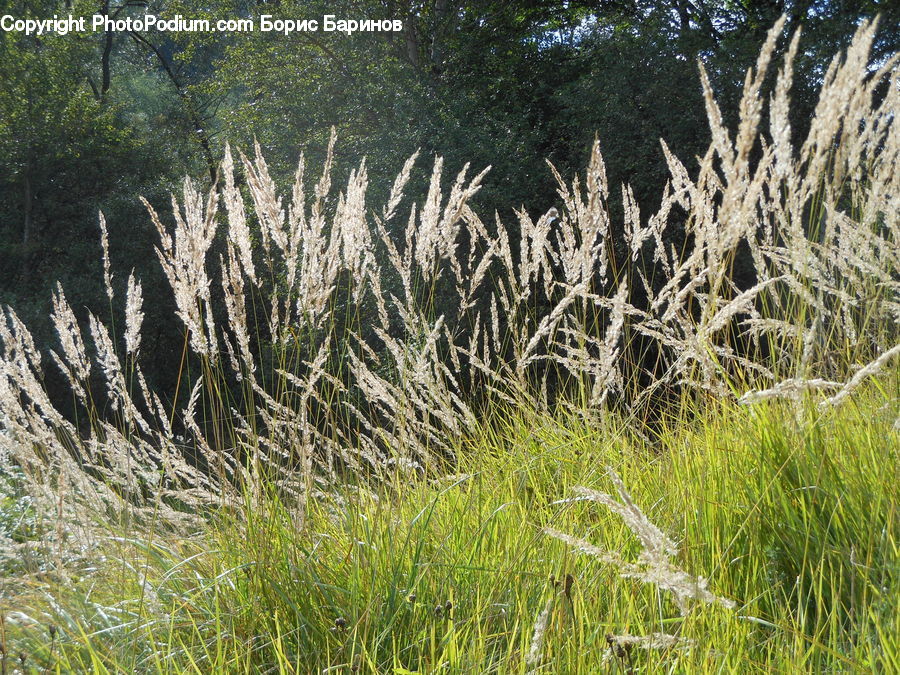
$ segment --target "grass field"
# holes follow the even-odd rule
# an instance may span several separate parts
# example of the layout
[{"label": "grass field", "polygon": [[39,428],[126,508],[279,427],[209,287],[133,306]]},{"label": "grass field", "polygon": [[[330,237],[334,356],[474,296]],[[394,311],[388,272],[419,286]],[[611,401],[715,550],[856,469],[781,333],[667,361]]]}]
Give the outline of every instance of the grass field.
[{"label": "grass field", "polygon": [[[406,477],[375,491],[348,488],[299,515],[270,495],[249,496],[240,514],[219,513],[209,528],[188,538],[110,524],[108,533],[64,579],[54,578],[53,550],[33,550],[34,568],[25,570],[3,603],[7,669],[12,672],[21,654],[33,672],[332,672],[892,672],[900,668],[900,544],[898,432],[881,395],[875,388],[834,412],[770,402],[747,408],[713,404],[693,423],[667,423],[651,445],[635,436],[623,420],[587,424],[575,418],[504,410],[496,422],[473,429],[461,451],[457,474],[411,483]],[[622,517],[597,502],[572,500],[580,486],[617,495],[608,469],[619,475],[641,511],[678,545],[671,567],[708,580],[710,591],[734,606],[686,597],[684,611],[658,583],[620,575],[620,568],[547,535],[550,527],[637,562],[642,543]]]}]

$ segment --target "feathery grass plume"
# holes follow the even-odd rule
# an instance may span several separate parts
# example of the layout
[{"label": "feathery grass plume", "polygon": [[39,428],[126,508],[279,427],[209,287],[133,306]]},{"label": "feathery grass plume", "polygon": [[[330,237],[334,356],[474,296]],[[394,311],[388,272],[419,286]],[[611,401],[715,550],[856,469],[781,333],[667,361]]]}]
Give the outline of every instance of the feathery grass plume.
[{"label": "feathery grass plume", "polygon": [[607,468],[608,474],[617,489],[619,500],[608,494],[581,487],[576,488],[577,497],[562,502],[583,501],[594,501],[604,505],[618,515],[641,542],[642,550],[635,563],[624,562],[619,556],[601,549],[583,540],[550,528],[544,528],[545,533],[562,541],[574,549],[600,559],[619,568],[622,577],[635,578],[672,593],[683,615],[687,615],[692,599],[707,604],[719,604],[731,610],[737,605],[731,600],[717,596],[708,590],[708,581],[702,577],[694,577],[672,564],[671,559],[679,553],[675,543],[654,524],[647,517],[634,502],[620,478],[612,468]]},{"label": "feathery grass plume", "polygon": [[229,322],[228,324],[237,346],[241,359],[241,364],[237,363],[229,336],[224,336],[224,342],[236,376],[239,381],[243,379],[245,368],[247,373],[251,374],[256,371],[255,359],[251,351],[246,308],[243,278],[234,245],[230,244],[227,248],[227,260],[220,256],[220,265],[222,272],[223,297]]},{"label": "feathery grass plume", "polygon": [[246,218],[243,198],[236,184],[234,174],[234,165],[230,145],[226,144],[221,170],[225,180],[222,195],[228,217],[229,229],[229,239],[239,252],[239,257],[244,271],[252,282],[258,285],[252,253],[253,249],[250,230]]},{"label": "feathery grass plume", "polygon": [[[465,286],[458,286],[457,291],[460,299],[459,312],[460,316],[464,315],[475,306],[478,293],[483,287],[488,278],[488,273],[495,259],[499,244],[497,240],[489,237],[485,231],[483,225],[477,215],[469,209],[464,215],[469,226],[471,254],[468,267],[470,271],[466,276]],[[478,242],[484,242],[484,252],[476,262]]]},{"label": "feathery grass plume", "polygon": [[544,642],[554,602],[554,598],[550,597],[536,619],[528,653],[525,660],[526,667],[532,670],[536,669],[540,663],[543,650]]},{"label": "feathery grass plume", "polygon": [[[329,238],[326,234],[326,222],[322,209],[325,195],[320,196],[325,183],[330,184],[330,165],[333,149],[334,137],[329,148],[329,156],[320,179],[315,189],[317,195],[308,218],[303,217],[300,221],[301,258],[297,291],[297,312],[306,321],[313,323],[324,320],[330,309],[329,303],[335,290],[337,277],[341,268],[339,233],[333,227]],[[298,214],[304,213],[305,209],[300,181],[303,177],[299,173],[295,185],[295,197],[291,207]]]},{"label": "feathery grass plume", "polygon": [[387,201],[382,212],[382,221],[386,223],[392,219],[401,200],[402,200],[405,188],[410,178],[412,168],[418,158],[420,150],[418,150],[407,159],[393,184]]},{"label": "feathery grass plume", "polygon": [[443,204],[441,185],[443,158],[436,157],[431,176],[428,192],[418,220],[418,226],[413,219],[414,206],[407,229],[407,250],[411,242],[414,246],[414,254],[410,257],[418,265],[423,283],[429,283],[435,280],[438,274],[438,263],[444,260],[452,262],[456,260],[456,241],[460,232],[467,201],[479,191],[483,179],[491,167],[486,168],[466,184],[466,178],[469,168],[468,164],[458,173],[447,199]]},{"label": "feathery grass plume", "polygon": [[126,353],[132,355],[136,355],[140,346],[141,328],[144,317],[142,310],[142,289],[140,281],[135,280],[133,270],[128,279],[125,314],[126,322],[125,337]]},{"label": "feathery grass plume", "polygon": [[425,274],[424,281],[429,281],[434,271],[434,259],[443,236],[438,230],[440,219],[441,189],[441,179],[443,167],[443,158],[436,157],[433,167],[428,190],[419,218],[418,227],[415,227],[415,222],[411,220],[407,232],[415,232],[415,249],[414,260]]},{"label": "feathery grass plume", "polygon": [[[658,341],[675,357],[668,367],[681,375],[668,374],[656,381],[696,381],[719,390],[712,380],[737,368],[770,374],[769,386],[781,379],[809,379],[806,369],[845,341],[891,347],[883,341],[896,327],[896,318],[890,315],[890,294],[885,292],[896,273],[898,263],[879,251],[896,250],[897,232],[875,228],[854,219],[836,207],[845,192],[815,159],[814,150],[826,141],[812,140],[824,133],[828,147],[848,141],[861,150],[847,153],[844,163],[856,163],[856,169],[843,169],[848,176],[864,171],[874,183],[897,181],[896,172],[883,171],[878,158],[895,156],[889,135],[892,124],[872,98],[871,89],[895,76],[896,67],[885,63],[870,80],[866,67],[871,25],[859,29],[843,66],[834,66],[823,88],[838,88],[855,101],[852,114],[846,105],[831,110],[830,116],[847,117],[848,133],[813,129],[794,162],[787,122],[787,92],[790,85],[790,67],[799,40],[795,34],[776,85],[770,118],[771,145],[756,132],[761,108],[757,91],[771,50],[772,32],[754,70],[747,75],[738,141],[732,145],[704,73],[704,89],[713,137],[711,151],[721,158],[722,181],[714,171],[708,154],[695,183],[664,145],[677,201],[692,214],[688,222],[696,244],[650,304],[652,311],[636,324],[637,331]],[[764,333],[780,354],[776,370],[759,367],[722,342],[729,329],[748,315],[755,320],[743,336],[756,346]],[[726,275],[738,241],[749,244],[759,285],[733,295]],[[804,315],[813,314],[830,318],[829,331],[813,340]],[[859,212],[895,218],[885,202],[877,205],[858,203]],[[756,166],[749,166],[744,158],[757,138],[764,149]],[[822,213],[827,232],[823,238],[816,231],[815,214]],[[876,128],[880,144],[870,142],[877,136],[856,135],[856,129]],[[845,369],[821,373],[828,379],[845,376]],[[795,337],[801,337],[805,348],[800,352],[791,346]],[[680,312],[680,307],[698,307],[697,315]],[[832,185],[819,194],[817,185],[824,179]],[[699,380],[692,375],[692,363],[700,367]],[[825,195],[820,207],[813,202],[817,194]],[[661,323],[652,315],[664,309]],[[846,363],[843,359],[827,359],[834,364]],[[727,229],[717,227],[720,222],[731,223]],[[869,334],[861,341],[860,329]]]},{"label": "feathery grass plume", "polygon": [[271,241],[275,243],[282,252],[287,248],[287,242],[284,230],[285,212],[281,200],[277,195],[277,190],[275,184],[270,175],[258,141],[254,141],[254,147],[255,155],[252,161],[241,152],[241,157],[247,183],[257,216],[260,222],[260,230],[262,246],[267,257],[271,255]]},{"label": "feathery grass plume", "polygon": [[798,50],[801,30],[797,29],[792,37],[789,48],[784,57],[783,67],[779,70],[774,93],[771,98],[769,110],[769,125],[775,156],[775,162],[773,167],[776,178],[784,178],[793,174],[794,170],[792,152],[791,129],[789,117],[790,108],[789,95],[793,78],[793,64]]},{"label": "feathery grass plume", "polygon": [[543,339],[551,337],[557,326],[567,314],[567,310],[575,301],[583,296],[586,290],[588,282],[582,281],[569,289],[566,294],[553,308],[550,313],[543,316],[531,335],[525,332],[521,333],[521,342],[516,345],[517,349],[515,369],[519,382],[524,387],[528,387],[525,378],[525,369],[530,363],[544,358],[535,352]]},{"label": "feathery grass plume", "polygon": [[[748,70],[745,81],[739,109],[740,117],[739,128],[735,142],[736,156],[734,170],[737,178],[747,179],[749,168],[749,156],[756,138],[763,111],[764,100],[760,93],[778,38],[782,32],[787,19],[787,15],[782,15],[768,32],[764,43],[757,58],[755,69]],[[728,214],[727,202],[723,204]]]},{"label": "feathery grass plume", "polygon": [[581,184],[577,178],[569,186],[551,163],[550,168],[557,182],[558,193],[564,204],[557,249],[564,274],[565,282],[573,286],[579,282],[591,280],[596,270],[605,282],[608,262],[606,234],[609,230],[610,220],[606,206],[608,202],[608,188],[605,165],[600,149],[599,140],[594,140],[585,179],[586,199],[582,198]]},{"label": "feathery grass plume", "polygon": [[114,292],[112,286],[112,276],[110,271],[111,265],[110,261],[108,231],[105,217],[101,210],[99,213],[99,224],[101,232],[101,239],[104,285],[109,301],[113,301]]},{"label": "feathery grass plume", "polygon": [[111,337],[107,329],[93,314],[89,314],[89,324],[91,333],[97,352],[97,362],[105,376],[107,387],[107,398],[113,410],[122,412],[129,426],[136,425],[145,433],[152,433],[149,425],[134,403],[125,380],[122,366],[117,354]]},{"label": "feathery grass plume", "polygon": [[351,172],[347,185],[346,192],[339,194],[334,221],[334,226],[340,234],[342,262],[346,269],[351,272],[358,285],[355,300],[363,287],[362,283],[372,257],[372,241],[371,232],[366,221],[366,211],[365,196],[368,184],[368,178],[364,159],[358,169]]},{"label": "feathery grass plume", "polygon": [[805,392],[819,390],[838,389],[844,386],[840,383],[821,379],[811,379],[807,380],[797,379],[788,379],[780,382],[769,389],[747,392],[738,399],[738,403],[742,405],[749,405],[766,400],[778,398],[786,398],[794,400],[799,400]]},{"label": "feathery grass plume", "polygon": [[858,370],[846,383],[842,385],[840,391],[836,394],[820,404],[822,406],[829,405],[834,406],[839,404],[847,398],[853,390],[861,384],[865,379],[874,375],[880,371],[884,366],[900,354],[900,343],[884,352],[875,359]]},{"label": "feathery grass plume", "polygon": [[61,284],[57,283],[56,290],[52,297],[53,307],[51,314],[51,318],[59,338],[62,349],[61,356],[51,349],[50,353],[52,358],[68,381],[71,388],[82,403],[87,404],[87,395],[85,384],[90,376],[90,361],[88,357],[79,325],[73,311],[68,303],[62,288]]},{"label": "feathery grass plume", "polygon": [[628,278],[620,282],[618,291],[612,299],[611,308],[610,322],[606,329],[599,355],[594,361],[590,370],[593,380],[589,406],[598,407],[604,404],[609,394],[616,386],[621,387],[621,372],[617,369],[618,359],[618,350],[616,346],[620,339],[625,321],[625,314],[628,308],[626,301],[628,293]]},{"label": "feathery grass plume", "polygon": [[[42,387],[40,359],[30,334],[12,310],[7,309],[0,323],[0,443],[24,476],[22,487],[31,497],[34,508],[58,521],[57,533],[62,528],[86,526],[93,521],[93,514],[109,509],[118,510],[123,506],[121,498],[117,492],[85,471],[80,458],[100,461],[80,439],[79,430],[56,409]],[[62,484],[69,486],[64,492],[59,491]]]},{"label": "feathery grass plume", "polygon": [[607,639],[622,647],[636,647],[647,650],[656,649],[670,649],[679,645],[691,645],[693,641],[670,634],[657,632],[645,636],[623,635],[609,635]]},{"label": "feathery grass plume", "polygon": [[160,244],[156,249],[158,258],[168,281],[174,293],[179,316],[189,331],[191,347],[198,354],[214,358],[218,350],[210,294],[210,281],[206,269],[206,257],[216,232],[217,194],[215,188],[210,191],[204,207],[203,196],[189,179],[185,179],[183,187],[183,213],[174,193],[171,198],[176,224],[174,235],[169,235],[156,212],[146,199],[140,198],[147,209],[160,237]]}]

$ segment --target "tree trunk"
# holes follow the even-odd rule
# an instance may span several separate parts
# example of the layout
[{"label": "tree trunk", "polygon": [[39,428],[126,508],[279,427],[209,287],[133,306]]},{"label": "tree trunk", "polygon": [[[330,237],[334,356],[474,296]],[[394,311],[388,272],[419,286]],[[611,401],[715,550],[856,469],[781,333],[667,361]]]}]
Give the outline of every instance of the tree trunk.
[{"label": "tree trunk", "polygon": [[[99,94],[101,102],[105,100],[111,84],[111,76],[110,61],[113,44],[113,33],[108,30],[105,34],[105,38],[104,48],[101,59],[101,84]],[[109,13],[109,1],[105,0],[103,4],[102,11],[103,16],[107,17]]]},{"label": "tree trunk", "polygon": [[217,181],[217,166],[213,155],[209,136],[204,127],[200,112],[196,109],[185,88],[179,79],[173,67],[159,48],[137,32],[130,31],[131,38],[139,44],[143,45],[154,53],[163,69],[175,88],[177,93],[184,105],[194,130],[195,136],[200,146],[207,164],[211,180],[214,185]]}]

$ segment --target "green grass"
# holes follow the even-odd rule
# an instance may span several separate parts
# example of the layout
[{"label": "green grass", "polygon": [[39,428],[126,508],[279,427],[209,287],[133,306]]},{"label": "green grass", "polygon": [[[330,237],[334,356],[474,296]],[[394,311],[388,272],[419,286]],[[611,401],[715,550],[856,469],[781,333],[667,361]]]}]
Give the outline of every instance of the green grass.
[{"label": "green grass", "polygon": [[[127,532],[109,524],[109,536],[63,579],[48,550],[46,569],[30,569],[1,595],[7,673],[24,663],[29,672],[473,672],[524,672],[537,616],[549,603],[550,615],[537,672],[900,672],[900,539],[897,413],[874,388],[834,411],[772,402],[744,409],[715,403],[694,422],[677,421],[659,430],[653,444],[636,438],[629,423],[611,418],[590,424],[563,413],[551,418],[506,410],[470,433],[454,476],[426,482],[403,478],[374,492],[351,488],[315,502],[308,513],[298,514],[271,496],[248,498],[243,513],[215,514],[206,530],[186,539],[132,526]],[[712,592],[736,601],[737,609],[702,605],[682,617],[671,597],[650,584],[619,577],[615,569],[542,533],[548,525],[634,560],[641,547],[620,518],[599,503],[561,502],[579,485],[614,493],[605,467],[614,467],[647,517],[680,543],[676,564],[691,574],[708,578]],[[647,635],[658,631],[676,635],[683,641],[669,650],[633,650],[621,658],[607,654],[607,634]]]}]

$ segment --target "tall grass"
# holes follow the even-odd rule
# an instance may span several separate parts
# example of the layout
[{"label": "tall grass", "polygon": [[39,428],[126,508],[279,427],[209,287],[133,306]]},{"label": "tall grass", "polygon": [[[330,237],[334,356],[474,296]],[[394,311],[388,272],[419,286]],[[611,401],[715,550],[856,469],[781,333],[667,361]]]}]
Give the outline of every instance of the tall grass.
[{"label": "tall grass", "polygon": [[[466,670],[623,667],[737,667],[742,663],[841,668],[896,664],[896,518],[887,492],[896,462],[898,319],[900,207],[897,57],[875,67],[867,62],[876,24],[866,22],[825,74],[815,115],[802,143],[791,138],[789,93],[799,34],[790,39],[768,103],[761,94],[784,22],[778,22],[746,77],[737,130],[726,130],[706,72],[700,69],[713,142],[693,172],[662,142],[671,175],[656,213],[641,215],[628,186],[621,186],[624,220],[613,223],[601,146],[595,142],[585,177],[568,182],[556,172],[560,206],[537,218],[517,211],[517,224],[485,223],[470,205],[486,173],[460,172],[448,187],[437,157],[421,207],[404,194],[418,156],[410,157],[379,209],[366,204],[368,177],[364,161],[333,194],[334,137],[311,194],[302,157],[289,195],[280,195],[258,146],[252,157],[226,149],[218,183],[205,196],[189,179],[172,203],[174,229],[145,201],[160,242],[156,251],[185,329],[184,351],[173,398],[151,389],[140,365],[143,288],[132,275],[124,288],[125,331],[120,337],[90,313],[87,336],[60,287],[51,312],[61,343],[49,357],[70,384],[75,416],[65,417],[42,387],[42,355],[11,307],[0,322],[0,453],[11,498],[28,505],[13,543],[57,628],[49,641],[26,640],[28,654],[61,667],[156,670],[347,665],[376,670],[454,667]],[[642,543],[637,552],[622,532],[601,545],[587,533],[600,508],[572,501],[597,501],[621,516]],[[882,411],[869,433],[851,396],[862,387]],[[76,609],[56,601],[45,576],[76,587],[84,604]],[[618,499],[599,491],[593,460],[613,464]],[[111,305],[122,304],[120,283],[112,278],[102,215],[104,279]],[[660,500],[667,523],[657,527],[639,507]],[[24,580],[10,597],[41,607]],[[661,591],[672,591],[682,614],[673,614]],[[32,614],[16,608],[17,626],[30,624]],[[665,532],[684,531],[685,545],[676,545]],[[187,532],[205,532],[196,542],[179,540]],[[750,259],[752,274],[735,272]]]}]

